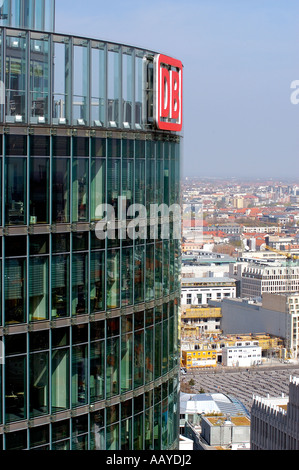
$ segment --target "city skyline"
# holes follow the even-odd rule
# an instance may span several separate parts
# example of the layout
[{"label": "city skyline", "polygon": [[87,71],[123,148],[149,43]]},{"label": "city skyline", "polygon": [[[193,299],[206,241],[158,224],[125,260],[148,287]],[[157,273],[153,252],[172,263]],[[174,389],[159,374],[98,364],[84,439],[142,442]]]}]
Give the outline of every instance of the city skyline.
[{"label": "city skyline", "polygon": [[176,1],[154,1],[150,10],[146,2],[131,0],[125,3],[117,1],[103,6],[94,0],[86,2],[83,13],[78,0],[65,0],[57,4],[56,32],[76,31],[77,35],[85,35],[113,41],[118,40],[154,50],[161,50],[170,56],[182,58],[184,66],[184,153],[183,176],[250,177],[291,177],[299,171],[297,152],[299,139],[297,129],[299,106],[291,103],[291,83],[299,78],[296,56],[299,40],[298,28],[299,4],[294,0],[282,3],[278,1],[254,0],[250,2],[226,1],[189,0],[183,3]]}]

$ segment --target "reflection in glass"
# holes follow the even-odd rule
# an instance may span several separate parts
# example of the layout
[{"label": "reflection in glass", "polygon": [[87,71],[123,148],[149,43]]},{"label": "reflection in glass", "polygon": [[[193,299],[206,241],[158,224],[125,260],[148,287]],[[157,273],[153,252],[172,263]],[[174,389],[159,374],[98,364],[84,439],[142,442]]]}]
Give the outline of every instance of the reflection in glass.
[{"label": "reflection in glass", "polygon": [[48,223],[49,215],[49,158],[31,158],[30,161],[30,224],[44,224]]},{"label": "reflection in glass", "polygon": [[48,261],[48,257],[31,257],[29,267],[29,317],[30,321],[37,321],[44,320],[48,319],[48,288],[49,284]]},{"label": "reflection in glass", "polygon": [[133,357],[132,351],[133,349],[133,337],[132,333],[130,334],[122,335],[121,340],[121,394],[132,389],[132,379],[133,361],[132,363]]},{"label": "reflection in glass", "polygon": [[142,385],[143,385],[144,379],[144,332],[145,331],[141,330],[134,333],[134,388],[136,388]]},{"label": "reflection in glass", "polygon": [[91,402],[99,401],[105,398],[104,396],[105,372],[105,341],[97,341],[91,343],[90,350],[90,396]]},{"label": "reflection in glass", "polygon": [[90,268],[90,307],[92,313],[99,311],[103,311],[105,307],[105,251],[100,251],[91,253]]},{"label": "reflection in glass", "polygon": [[106,308],[110,309],[119,307],[120,298],[120,294],[119,275],[120,277],[119,268],[119,262],[120,254],[118,250],[108,250],[107,271],[107,304]]},{"label": "reflection in glass", "polygon": [[93,49],[92,47],[92,63],[91,86],[91,107],[92,125],[106,126],[106,58],[106,45],[99,43],[97,43]]},{"label": "reflection in glass", "polygon": [[122,253],[122,269],[121,274],[122,278],[121,287],[122,302],[122,306],[132,305],[133,301],[133,247],[129,248],[123,248]]},{"label": "reflection in glass", "polygon": [[99,206],[105,204],[106,200],[106,161],[103,159],[93,158],[91,164],[91,220],[100,220],[103,216],[101,209]]},{"label": "reflection in glass", "polygon": [[6,324],[13,323],[25,323],[26,301],[26,293],[25,270],[25,259],[18,258],[20,259],[7,259],[5,263],[5,320]]},{"label": "reflection in glass", "polygon": [[49,410],[49,356],[47,352],[41,353],[35,353],[30,355],[30,416],[33,417],[39,416],[44,414],[48,414]]},{"label": "reflection in glass", "polygon": [[[85,124],[89,125],[88,112],[88,104],[87,75],[89,67],[88,60],[88,53],[87,42],[83,45],[75,45],[73,51],[73,77],[74,81],[73,86],[73,122],[76,126],[81,119]],[[81,40],[81,44],[84,42]]]},{"label": "reflection in glass", "polygon": [[121,66],[121,60],[120,47],[117,45],[109,45],[108,54],[108,125],[115,127],[119,127],[120,123],[120,107],[121,85],[121,78],[120,74]]},{"label": "reflection in glass", "polygon": [[121,194],[120,192],[121,182],[120,178],[121,176],[121,163],[120,159],[108,159],[108,171],[107,186],[108,184],[107,193],[107,204],[109,204],[113,207],[116,219],[118,215],[118,199]]},{"label": "reflection in glass", "polygon": [[5,220],[7,225],[15,225],[26,224],[26,158],[11,158],[9,157],[5,159],[6,185],[6,205]]},{"label": "reflection in glass", "polygon": [[51,382],[52,386],[51,390],[52,402],[52,412],[62,411],[69,408],[69,389],[70,391],[69,382],[69,349],[59,349],[52,352],[52,373]]},{"label": "reflection in glass", "polygon": [[88,387],[87,374],[87,345],[82,345],[73,347],[72,352],[72,406],[79,406],[87,403],[87,396],[88,392],[87,385]]},{"label": "reflection in glass", "polygon": [[87,312],[87,290],[88,270],[87,264],[88,260],[87,258],[87,254],[74,254],[72,261],[72,315],[78,315],[83,314]]},{"label": "reflection in glass", "polygon": [[65,223],[69,222],[70,216],[70,184],[69,180],[70,170],[70,160],[67,158],[53,158],[52,169],[52,223]]},{"label": "reflection in glass", "polygon": [[16,357],[7,357],[5,361],[5,412],[6,414],[5,419],[7,423],[26,419],[26,356],[18,356]]},{"label": "reflection in glass", "polygon": [[106,398],[110,398],[114,396],[119,394],[119,351],[120,341],[119,337],[107,339],[106,362]]},{"label": "reflection in glass", "polygon": [[123,72],[122,70],[123,76],[123,88],[122,92],[123,96],[123,119],[124,125],[128,128],[132,128],[133,114],[133,102],[134,86],[133,75],[134,71],[133,66],[134,61],[133,58],[133,50],[130,48],[123,48]]},{"label": "reflection in glass", "polygon": [[48,122],[49,114],[49,44],[48,37],[44,36],[41,40],[30,40],[31,47],[30,74],[30,103],[31,105],[30,114],[32,122],[36,124],[40,122],[44,123]]},{"label": "reflection in glass", "polygon": [[91,414],[90,421],[90,449],[93,450],[105,450],[105,437],[104,418],[103,413],[104,415],[104,410],[100,410],[100,411]]},{"label": "reflection in glass", "polygon": [[52,318],[59,317],[64,317],[69,316],[69,255],[61,255],[59,256],[53,256],[52,261],[52,269],[51,267],[52,275]]},{"label": "reflection in glass", "polygon": [[74,158],[73,163],[73,186],[72,184],[73,191],[72,196],[73,220],[74,222],[87,221],[88,219],[88,158]]},{"label": "reflection in glass", "polygon": [[26,38],[21,35],[18,37],[13,37],[7,36],[6,45],[6,78],[5,82],[6,90],[6,120],[10,120],[8,118],[16,117],[24,123],[26,114],[26,104],[25,99],[26,91]]},{"label": "reflection in glass", "polygon": [[123,158],[122,163],[122,197],[126,199],[126,213],[128,212],[128,208],[134,203],[134,161],[133,159],[129,159]]}]

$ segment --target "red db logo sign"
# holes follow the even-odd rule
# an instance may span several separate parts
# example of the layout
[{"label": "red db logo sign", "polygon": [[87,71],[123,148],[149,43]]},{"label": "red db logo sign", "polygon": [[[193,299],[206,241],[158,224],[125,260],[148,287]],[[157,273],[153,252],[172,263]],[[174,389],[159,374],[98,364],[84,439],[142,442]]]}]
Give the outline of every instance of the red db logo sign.
[{"label": "red db logo sign", "polygon": [[182,90],[183,88],[183,67],[181,62],[175,59],[162,55],[155,56],[155,69],[156,81],[155,85],[156,89],[155,112],[155,121],[158,128],[162,130],[178,131],[178,132],[182,130],[182,118],[183,96]]}]

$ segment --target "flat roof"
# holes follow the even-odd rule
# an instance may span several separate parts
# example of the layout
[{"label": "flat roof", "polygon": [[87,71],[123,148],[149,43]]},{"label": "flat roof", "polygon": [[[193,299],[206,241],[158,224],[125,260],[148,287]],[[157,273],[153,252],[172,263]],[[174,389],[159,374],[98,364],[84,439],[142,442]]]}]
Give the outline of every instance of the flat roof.
[{"label": "flat roof", "polygon": [[182,284],[202,283],[228,283],[226,282],[234,283],[237,281],[236,280],[232,278],[226,277],[198,277],[194,278],[183,278],[182,280]]}]

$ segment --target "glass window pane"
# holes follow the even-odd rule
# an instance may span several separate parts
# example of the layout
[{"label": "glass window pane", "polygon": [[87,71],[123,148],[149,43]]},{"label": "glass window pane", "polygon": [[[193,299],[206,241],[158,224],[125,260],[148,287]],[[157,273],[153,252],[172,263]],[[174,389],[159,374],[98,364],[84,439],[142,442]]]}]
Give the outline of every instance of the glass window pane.
[{"label": "glass window pane", "polygon": [[141,330],[134,333],[134,388],[136,388],[143,385],[144,381],[144,332],[145,331]]},{"label": "glass window pane", "polygon": [[82,158],[74,158],[73,163],[73,180],[72,189],[73,193],[72,195],[73,199],[72,203],[73,217],[73,222],[88,221],[88,183],[89,175],[88,171],[89,163],[88,159]]},{"label": "glass window pane", "polygon": [[120,299],[120,287],[119,283],[120,279],[119,266],[119,262],[120,254],[118,250],[108,250],[107,271],[107,303],[106,308],[110,309],[119,307]]},{"label": "glass window pane", "polygon": [[6,45],[6,77],[5,81],[6,89],[6,120],[9,121],[16,122],[13,120],[17,117],[18,121],[25,122],[26,110],[26,77],[27,73],[26,66],[26,38],[21,36],[19,37],[15,37],[7,36]]},{"label": "glass window pane", "polygon": [[125,334],[127,335],[122,335],[121,340],[121,394],[127,391],[132,390],[133,362],[133,353],[132,355],[133,347],[133,334]]},{"label": "glass window pane", "polygon": [[59,157],[63,157],[70,156],[71,143],[70,138],[71,137],[59,136],[53,136],[52,140],[53,150],[53,156]]},{"label": "glass window pane", "polygon": [[23,431],[11,432],[5,435],[5,443],[6,443],[5,447],[7,451],[15,451],[26,450],[27,448],[27,432],[28,431],[24,430]]},{"label": "glass window pane", "polygon": [[45,224],[49,222],[49,159],[39,158],[31,158],[30,165],[30,224]]},{"label": "glass window pane", "polygon": [[88,301],[88,290],[87,286],[88,274],[88,259],[87,254],[74,254],[72,261],[72,315],[80,315],[86,313],[88,310],[87,299]]},{"label": "glass window pane", "polygon": [[148,383],[152,381],[153,380],[154,360],[154,354],[153,333],[153,327],[150,327],[145,329],[145,382]]},{"label": "glass window pane", "polygon": [[56,412],[65,410],[69,408],[69,392],[70,388],[69,379],[69,349],[59,349],[52,352],[52,377],[51,381],[52,387],[51,391],[52,397],[52,412]]},{"label": "glass window pane", "polygon": [[134,450],[143,450],[143,440],[144,436],[143,427],[143,413],[140,414],[134,417]]},{"label": "glass window pane", "polygon": [[105,308],[105,251],[99,251],[97,252],[92,252],[91,257],[90,264],[91,262],[90,271],[90,307],[92,313],[99,311],[103,311]]},{"label": "glass window pane", "polygon": [[108,184],[107,193],[107,204],[109,204],[113,207],[114,211],[115,218],[119,217],[118,216],[118,199],[121,195],[121,179],[120,181],[121,173],[121,161],[118,159],[108,159],[108,175],[107,186]]},{"label": "glass window pane", "polygon": [[123,92],[122,90],[123,96],[123,118],[124,126],[128,128],[132,127],[133,112],[134,84],[133,75],[134,71],[133,66],[134,62],[133,57],[133,50],[130,48],[123,48]]},{"label": "glass window pane", "polygon": [[92,125],[102,126],[106,126],[106,48],[104,44],[99,43],[95,43],[92,49],[92,64],[91,87],[91,109]]},{"label": "glass window pane", "polygon": [[49,293],[48,291],[49,287],[48,257],[31,257],[29,265],[29,317],[30,321],[37,321],[44,320],[48,319],[48,305]]},{"label": "glass window pane", "polygon": [[121,87],[121,62],[120,47],[116,45],[110,45],[108,51],[108,125],[115,127],[120,127],[120,109]]},{"label": "glass window pane", "polygon": [[60,256],[53,256],[52,261],[52,318],[59,317],[63,317],[70,316],[69,309],[69,255],[62,255]]},{"label": "glass window pane", "polygon": [[70,94],[71,90],[71,49],[68,38],[61,38],[61,42],[54,42],[54,77],[53,114],[52,118],[53,124],[70,124],[71,98]]},{"label": "glass window pane", "polygon": [[34,417],[49,413],[49,357],[48,353],[36,353],[30,355],[30,416]]},{"label": "glass window pane", "polygon": [[45,445],[49,443],[50,436],[49,435],[49,425],[44,425],[46,426],[39,426],[35,428],[31,428],[30,431],[30,448],[33,448],[38,446]]},{"label": "glass window pane", "polygon": [[5,419],[7,423],[10,422],[26,419],[26,356],[20,356],[16,357],[10,357],[5,359],[5,412],[6,414]]},{"label": "glass window pane", "polygon": [[143,112],[142,108],[143,98],[143,63],[144,53],[140,53],[140,55],[137,55],[135,61],[135,124],[137,129],[142,128],[143,124]]},{"label": "glass window pane", "polygon": [[122,302],[122,306],[127,306],[133,304],[133,272],[134,268],[133,257],[133,248],[124,248],[122,251],[122,269],[121,273],[122,279],[121,288]]},{"label": "glass window pane", "polygon": [[105,398],[105,341],[98,341],[96,342],[92,342],[90,346],[90,396],[91,402],[99,401]]},{"label": "glass window pane", "polygon": [[119,448],[119,424],[115,424],[107,427],[106,432],[106,450],[109,451],[114,450],[118,450]]},{"label": "glass window pane", "polygon": [[144,245],[140,245],[142,246],[136,246],[135,249],[135,268],[134,279],[135,277],[134,291],[135,301],[136,303],[145,301],[144,300],[144,271],[145,253],[145,249]]},{"label": "glass window pane", "polygon": [[87,381],[87,344],[86,345],[73,347],[72,352],[72,406],[79,406],[87,403],[88,382]]},{"label": "glass window pane", "polygon": [[114,396],[119,394],[119,350],[120,342],[118,337],[107,339],[106,363],[106,398],[110,398]]},{"label": "glass window pane", "polygon": [[102,215],[101,205],[104,205],[106,201],[106,161],[103,159],[93,158],[91,162],[91,220],[101,220],[103,213]]},{"label": "glass window pane", "polygon": [[5,222],[9,225],[19,225],[26,224],[26,158],[9,158],[11,157],[5,159],[6,185]]},{"label": "glass window pane", "polygon": [[126,213],[128,212],[128,208],[134,203],[134,160],[132,159],[128,159],[124,158],[122,161],[122,197],[127,199],[126,200]]},{"label": "glass window pane", "polygon": [[7,259],[5,263],[5,320],[6,324],[13,323],[24,323],[26,315],[26,294],[25,271],[25,259]]},{"label": "glass window pane", "polygon": [[31,39],[30,43],[31,47],[30,64],[30,111],[31,121],[35,124],[42,122],[43,124],[48,122],[49,118],[49,41],[47,36],[43,36],[42,40]]},{"label": "glass window pane", "polygon": [[74,81],[73,86],[73,121],[74,125],[78,125],[78,121],[83,120],[84,123],[88,125],[89,123],[89,119],[88,114],[89,110],[88,95],[88,78],[89,68],[88,53],[87,42],[84,43],[86,44],[78,46],[74,46],[73,51],[73,77]]},{"label": "glass window pane", "polygon": [[132,444],[133,446],[132,440],[133,436],[132,427],[132,418],[121,421],[121,450],[124,451],[132,450]]},{"label": "glass window pane", "polygon": [[91,414],[90,423],[90,436],[91,434],[90,441],[90,449],[93,450],[106,450],[105,440],[104,417],[104,410],[100,410],[100,411]]},{"label": "glass window pane", "polygon": [[69,222],[70,218],[70,160],[67,158],[54,158],[52,164],[52,219],[53,223],[65,223]]}]

